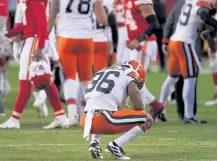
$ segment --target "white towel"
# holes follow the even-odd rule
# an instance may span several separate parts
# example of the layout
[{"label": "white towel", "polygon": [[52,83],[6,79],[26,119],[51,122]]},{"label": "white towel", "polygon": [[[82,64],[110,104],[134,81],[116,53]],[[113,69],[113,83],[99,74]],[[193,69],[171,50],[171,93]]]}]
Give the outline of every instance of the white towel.
[{"label": "white towel", "polygon": [[88,110],[85,120],[84,134],[83,137],[84,139],[89,140],[89,137],[92,125],[92,120],[95,114],[95,111],[97,110],[90,110],[89,112]]}]

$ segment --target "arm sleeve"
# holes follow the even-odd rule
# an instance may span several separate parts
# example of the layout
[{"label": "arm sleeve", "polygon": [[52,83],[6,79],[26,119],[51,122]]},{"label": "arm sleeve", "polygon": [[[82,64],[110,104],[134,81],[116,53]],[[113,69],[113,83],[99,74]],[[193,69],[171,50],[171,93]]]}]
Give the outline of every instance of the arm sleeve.
[{"label": "arm sleeve", "polygon": [[12,29],[8,31],[9,32],[4,35],[9,38],[19,35],[17,34],[20,34],[24,32],[24,28],[23,24],[15,24],[15,27]]},{"label": "arm sleeve", "polygon": [[172,10],[167,18],[164,28],[163,38],[162,42],[164,43],[168,43],[169,42],[169,38],[171,37],[173,33],[173,29],[175,24],[174,16],[175,8],[172,9],[174,10]]},{"label": "arm sleeve", "polygon": [[115,14],[114,16],[113,12],[111,12],[108,17],[108,21],[112,31],[112,40],[113,42],[114,52],[116,52],[118,40],[118,32],[117,28]]},{"label": "arm sleeve", "polygon": [[46,8],[44,4],[45,3],[42,3],[38,1],[32,1],[30,4],[32,7],[34,13],[35,19],[37,23],[38,27],[38,39],[39,37],[38,46],[39,48],[43,49],[45,45],[45,41],[47,37],[48,28],[46,27],[48,26],[46,18]]},{"label": "arm sleeve", "polygon": [[209,13],[209,9],[205,7],[201,7],[198,9],[198,13],[203,21],[208,25],[212,26],[216,31],[217,29],[217,20],[216,20],[213,18],[212,17]]}]

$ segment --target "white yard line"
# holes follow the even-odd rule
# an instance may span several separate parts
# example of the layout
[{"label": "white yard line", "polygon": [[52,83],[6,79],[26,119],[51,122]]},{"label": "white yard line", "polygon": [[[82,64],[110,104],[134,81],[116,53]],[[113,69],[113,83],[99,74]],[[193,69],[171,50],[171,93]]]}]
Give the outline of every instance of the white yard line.
[{"label": "white yard line", "polygon": [[[13,147],[34,147],[38,146],[38,147],[55,146],[86,146],[88,145],[88,141],[87,144],[1,144],[0,142],[0,148]],[[216,143],[208,142],[204,141],[204,142],[197,141],[196,143],[194,142],[187,142],[186,145],[187,147],[188,145],[193,146],[193,145],[196,146],[208,146],[212,147],[211,146],[215,147],[216,145]],[[163,143],[157,144],[159,143],[156,143],[152,144],[149,145],[153,146],[171,146],[176,144],[168,143]],[[147,146],[147,144],[130,144],[128,145],[135,146]],[[108,144],[101,144],[102,146],[106,146]]]}]

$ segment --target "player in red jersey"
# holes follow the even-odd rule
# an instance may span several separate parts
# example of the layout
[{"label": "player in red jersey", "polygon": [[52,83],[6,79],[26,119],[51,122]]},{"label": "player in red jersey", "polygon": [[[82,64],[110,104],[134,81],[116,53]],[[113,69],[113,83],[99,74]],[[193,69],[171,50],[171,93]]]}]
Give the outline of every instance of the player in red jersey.
[{"label": "player in red jersey", "polygon": [[[159,24],[156,17],[153,7],[153,1],[151,0],[129,0],[125,1],[125,12],[128,37],[127,46],[133,51],[129,51],[130,53],[130,59],[139,61],[144,67],[146,72],[147,70],[151,60],[156,61],[157,47],[156,38],[153,34],[155,30],[159,28]],[[156,99],[144,85],[143,91],[144,90],[145,90],[146,96],[146,103],[150,105],[151,107],[151,115],[155,118],[157,114],[158,113],[163,110],[164,106],[157,101]]]},{"label": "player in red jersey", "polygon": [[[6,122],[0,125],[0,128],[4,128],[19,129],[20,127],[19,119],[30,97],[32,88],[30,83],[29,66],[31,62],[43,59],[46,55],[48,46],[48,27],[46,17],[46,12],[47,0],[23,0],[23,13],[24,11],[23,25],[19,27],[19,32],[17,31],[13,33],[9,32],[6,36],[16,36],[12,34],[23,32],[23,38],[24,40],[21,46],[20,62],[19,81],[20,87],[17,99],[14,108],[12,115]],[[69,127],[69,121],[65,115],[60,101],[58,91],[56,87],[53,82],[45,89],[48,99],[51,104],[53,108],[56,119],[49,125],[43,128],[47,129],[58,127]]]}]

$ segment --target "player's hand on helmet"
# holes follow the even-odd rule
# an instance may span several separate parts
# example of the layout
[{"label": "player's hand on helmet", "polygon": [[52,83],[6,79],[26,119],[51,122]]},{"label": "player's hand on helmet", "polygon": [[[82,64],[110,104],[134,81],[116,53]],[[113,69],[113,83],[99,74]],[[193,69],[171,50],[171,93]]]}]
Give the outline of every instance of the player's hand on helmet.
[{"label": "player's hand on helmet", "polygon": [[140,42],[136,39],[135,39],[131,41],[127,44],[128,48],[133,49],[137,49],[138,51],[141,47]]},{"label": "player's hand on helmet", "polygon": [[51,69],[52,71],[56,69],[60,64],[60,63],[59,59],[55,60],[51,60],[51,64],[52,68]]},{"label": "player's hand on helmet", "polygon": [[35,61],[39,61],[43,59],[43,51],[42,53],[43,49],[39,48],[37,48],[33,54],[33,60]]},{"label": "player's hand on helmet", "polygon": [[162,50],[165,55],[169,55],[169,53],[168,44],[164,43],[162,45]]}]

